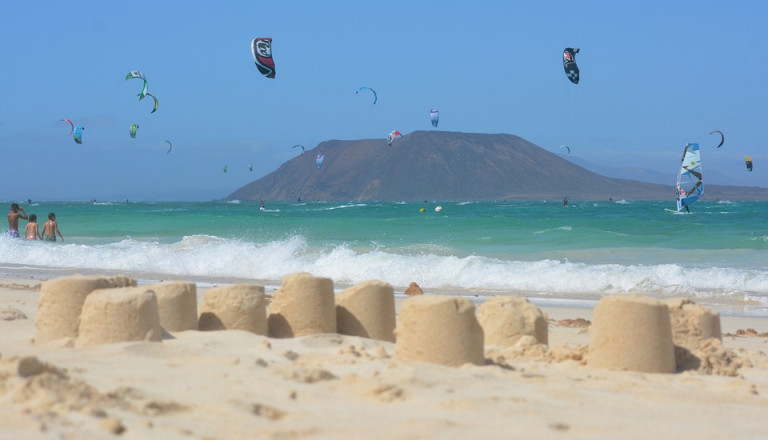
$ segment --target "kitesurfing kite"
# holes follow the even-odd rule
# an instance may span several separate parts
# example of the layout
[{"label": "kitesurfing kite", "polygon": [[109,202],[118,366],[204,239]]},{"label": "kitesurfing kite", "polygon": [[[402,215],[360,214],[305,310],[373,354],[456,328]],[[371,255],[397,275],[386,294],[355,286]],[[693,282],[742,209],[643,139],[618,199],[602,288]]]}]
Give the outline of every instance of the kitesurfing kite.
[{"label": "kitesurfing kite", "polygon": [[368,90],[373,93],[373,95],[374,99],[372,104],[376,104],[377,102],[377,93],[372,88],[365,86],[361,86],[356,92],[356,94],[358,94],[363,90]]},{"label": "kitesurfing kite", "polygon": [[149,113],[154,113],[158,108],[159,103],[157,98],[153,95],[150,93],[146,93],[146,95],[152,97],[154,101],[154,107],[152,111]]},{"label": "kitesurfing kite", "polygon": [[75,126],[74,128],[74,132],[73,137],[76,143],[81,144],[82,142],[82,138],[84,127],[82,126]]},{"label": "kitesurfing kite", "polygon": [[746,167],[749,172],[752,172],[753,168],[752,156],[745,156],[745,161]]},{"label": "kitesurfing kite", "polygon": [[325,157],[323,153],[319,153],[316,158],[316,164],[317,168],[321,168],[322,165]]},{"label": "kitesurfing kite", "polygon": [[224,167],[223,165],[223,169],[222,169],[224,173],[227,173],[228,167],[226,164]]},{"label": "kitesurfing kite", "polygon": [[253,168],[253,164],[251,164],[253,163],[249,164],[248,168],[250,172],[251,171],[252,173]]},{"label": "kitesurfing kite", "polygon": [[709,133],[709,134],[713,134],[716,133],[720,134],[721,138],[720,142],[717,146],[716,148],[720,148],[723,145],[724,141],[724,134],[719,130],[714,130]]},{"label": "kitesurfing kite", "polygon": [[292,148],[300,147],[302,151],[301,152],[302,155],[305,151],[305,147],[303,145],[297,144],[298,145],[294,145]]},{"label": "kitesurfing kite", "polygon": [[688,206],[700,198],[703,193],[703,186],[701,162],[699,147],[698,143],[689,143],[685,147],[677,180],[677,211],[679,212],[684,209],[688,210]]},{"label": "kitesurfing kite", "polygon": [[135,138],[136,136],[137,129],[139,128],[139,125],[134,123],[135,124],[131,124],[130,129],[130,134],[131,138]]},{"label": "kitesurfing kite", "polygon": [[167,143],[168,143],[169,147],[168,152],[167,150],[167,154],[170,153],[173,147],[172,143],[168,140],[163,141]]},{"label": "kitesurfing kite", "polygon": [[145,75],[139,71],[135,70],[129,72],[126,76],[125,80],[134,79],[139,79],[143,80],[143,84],[142,88],[140,92],[137,96],[139,96],[139,100],[143,99],[147,95],[147,91],[148,85]]},{"label": "kitesurfing kite", "polygon": [[59,120],[59,122],[68,122],[71,126],[71,130],[69,134],[71,135],[73,132],[75,127],[72,121],[68,119],[64,118],[66,119]]},{"label": "kitesurfing kite", "polygon": [[570,156],[571,156],[571,149],[566,145],[561,145],[560,148],[563,149],[567,150],[567,155]]},{"label": "kitesurfing kite", "polygon": [[576,63],[575,54],[579,53],[580,49],[578,48],[565,48],[563,54],[563,65],[566,75],[571,82],[575,84],[579,84],[579,69]]},{"label": "kitesurfing kite", "polygon": [[395,130],[391,132],[390,132],[387,137],[387,144],[391,146],[393,141],[398,137],[402,137],[402,135],[399,131]]},{"label": "kitesurfing kite", "polygon": [[255,63],[260,73],[261,73],[268,78],[275,78],[276,71],[271,49],[272,38],[256,38],[252,40],[251,47],[252,55]]},{"label": "kitesurfing kite", "polygon": [[430,120],[433,127],[437,127],[438,126],[439,118],[439,111],[435,109],[431,109],[430,112]]}]

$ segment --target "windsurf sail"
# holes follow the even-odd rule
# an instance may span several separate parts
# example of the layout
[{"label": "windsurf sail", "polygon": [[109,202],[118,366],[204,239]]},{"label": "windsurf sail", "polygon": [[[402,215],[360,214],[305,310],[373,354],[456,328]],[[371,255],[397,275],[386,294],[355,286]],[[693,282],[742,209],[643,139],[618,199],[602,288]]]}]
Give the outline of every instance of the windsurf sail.
[{"label": "windsurf sail", "polygon": [[677,180],[676,190],[677,194],[677,212],[681,211],[700,198],[703,193],[703,186],[701,162],[699,147],[698,143],[689,143],[685,147]]}]

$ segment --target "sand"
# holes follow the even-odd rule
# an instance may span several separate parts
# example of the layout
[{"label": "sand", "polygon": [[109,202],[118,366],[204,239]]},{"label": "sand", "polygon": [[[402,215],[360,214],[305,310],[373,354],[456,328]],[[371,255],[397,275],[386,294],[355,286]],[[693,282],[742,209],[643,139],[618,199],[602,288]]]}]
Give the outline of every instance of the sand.
[{"label": "sand", "polygon": [[[193,330],[165,333],[162,342],[135,341],[75,347],[70,338],[33,344],[41,279],[37,277],[24,279],[0,278],[0,439],[222,439],[245,438],[284,439],[507,439],[511,438],[668,439],[755,439],[768,437],[768,318],[721,316],[722,344],[715,337],[704,340],[702,349],[711,368],[666,374],[601,369],[588,366],[592,308],[541,307],[548,317],[548,345],[538,343],[534,337],[522,337],[512,347],[486,346],[484,365],[446,366],[428,362],[402,362],[394,357],[396,343],[330,333],[275,339],[244,330],[201,331]],[[409,300],[397,295],[396,311]],[[197,288],[199,304],[207,289]]]}]

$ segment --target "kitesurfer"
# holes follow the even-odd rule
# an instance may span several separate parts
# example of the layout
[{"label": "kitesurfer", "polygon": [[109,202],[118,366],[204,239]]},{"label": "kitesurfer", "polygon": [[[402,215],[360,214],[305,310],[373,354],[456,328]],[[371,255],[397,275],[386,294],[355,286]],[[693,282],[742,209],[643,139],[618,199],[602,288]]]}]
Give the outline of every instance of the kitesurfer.
[{"label": "kitesurfer", "polygon": [[567,197],[563,199],[563,206],[567,206],[568,202]]},{"label": "kitesurfer", "polygon": [[11,238],[20,238],[18,230],[18,224],[19,218],[26,220],[29,219],[23,208],[16,203],[12,203],[10,206],[10,210],[7,216],[9,226],[9,230],[7,232],[7,236]]},{"label": "kitesurfer", "polygon": [[260,209],[260,211],[264,211],[266,210],[265,207],[264,200],[261,200]]}]

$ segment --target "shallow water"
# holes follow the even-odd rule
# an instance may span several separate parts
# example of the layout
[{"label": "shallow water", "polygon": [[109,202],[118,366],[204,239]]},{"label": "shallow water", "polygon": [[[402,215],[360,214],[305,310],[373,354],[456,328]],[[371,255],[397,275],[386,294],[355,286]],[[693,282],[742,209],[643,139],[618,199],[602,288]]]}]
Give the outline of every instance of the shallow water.
[{"label": "shallow water", "polygon": [[8,271],[39,268],[129,272],[148,276],[219,280],[236,279],[276,284],[286,273],[302,271],[332,278],[337,285],[348,285],[376,277],[401,288],[414,280],[426,291],[450,292],[467,296],[516,293],[549,300],[572,301],[593,301],[606,294],[644,293],[660,297],[686,296],[701,302],[768,315],[768,204],[757,202],[696,202],[690,214],[670,213],[674,202],[600,202],[559,202],[476,202],[404,203],[362,202],[268,203],[263,213],[257,203],[42,203],[25,208],[42,219],[54,210],[66,242],[57,244],[0,238],[0,264]]}]

